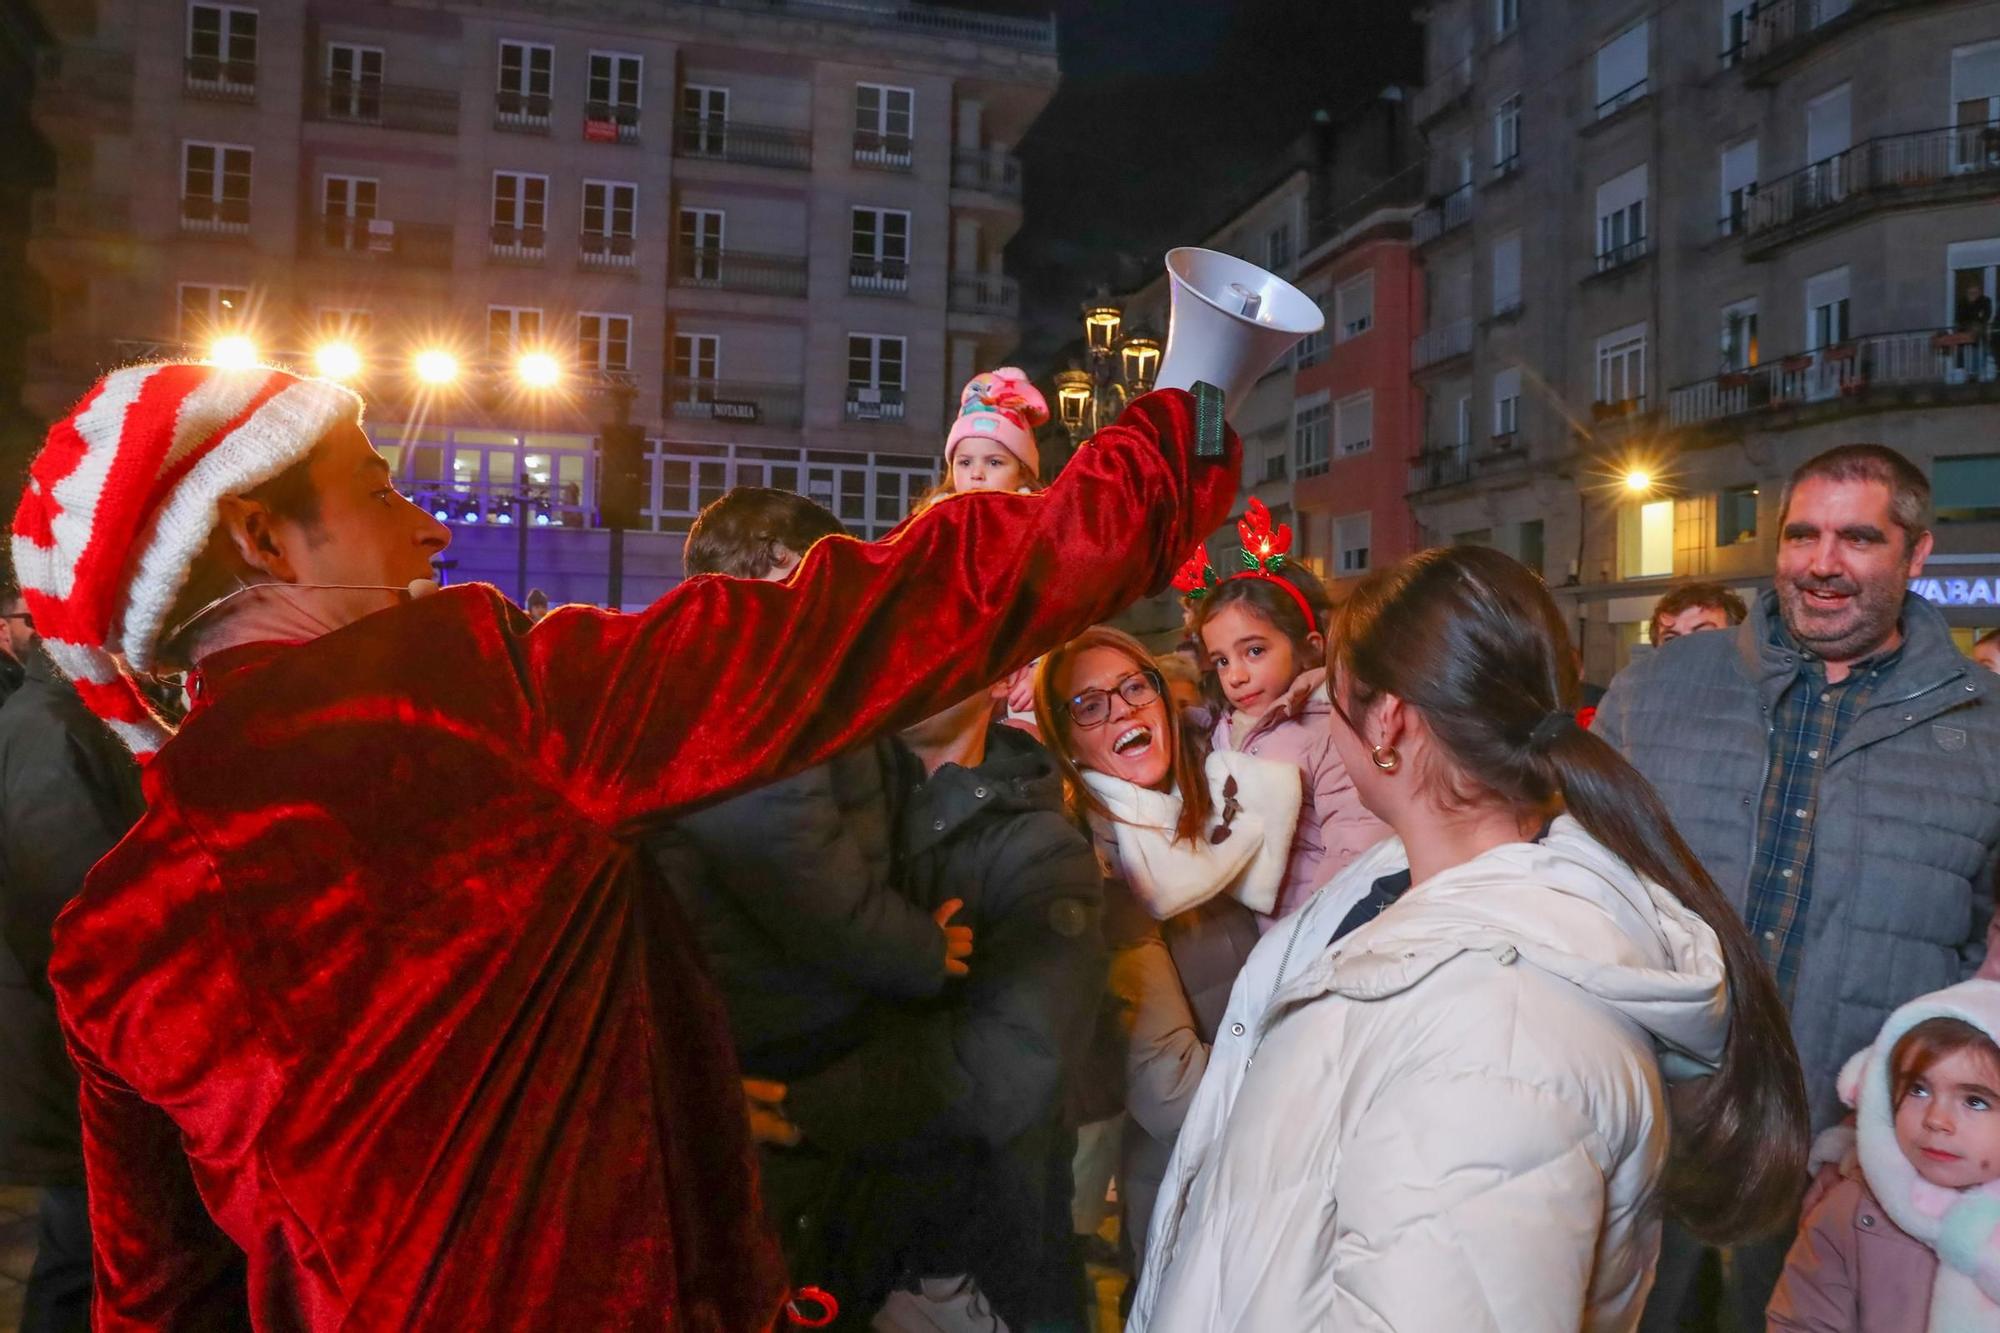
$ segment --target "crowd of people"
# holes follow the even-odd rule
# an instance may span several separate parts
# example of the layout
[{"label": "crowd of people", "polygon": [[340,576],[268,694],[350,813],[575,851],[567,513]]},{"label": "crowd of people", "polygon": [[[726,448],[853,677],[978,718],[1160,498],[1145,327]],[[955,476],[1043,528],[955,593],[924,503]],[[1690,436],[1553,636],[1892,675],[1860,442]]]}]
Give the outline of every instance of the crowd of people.
[{"label": "crowd of people", "polygon": [[[1785,489],[1773,586],[1748,602],[1720,584],[1676,587],[1655,608],[1647,652],[1589,704],[1563,613],[1535,573],[1483,546],[1425,550],[1332,597],[1253,501],[1217,569],[1205,544],[1236,496],[1236,443],[1207,459],[1187,394],[1148,394],[1046,485],[1033,439],[1047,406],[1017,371],[968,383],[938,488],[890,539],[864,544],[802,496],[740,487],[706,508],[687,537],[687,584],[636,616],[426,582],[447,530],[396,494],[346,391],[279,372],[150,365],[112,373],[50,436],[13,525],[19,596],[0,609],[25,680],[0,711],[0,1053],[0,1172],[46,1191],[26,1329],[429,1328],[1076,1330],[1091,1326],[1090,1265],[1124,1269],[1130,1330],[1677,1329],[1710,1249],[1739,1330],[2000,1329],[2000,982],[1985,977],[2000,831],[2000,678],[1960,652],[1939,612],[1906,590],[1930,551],[1928,481],[1893,449],[1854,444],[1811,459]],[[1158,653],[1105,621],[1169,582],[1184,602],[1185,639]],[[176,727],[142,685],[180,678],[193,705]]]}]

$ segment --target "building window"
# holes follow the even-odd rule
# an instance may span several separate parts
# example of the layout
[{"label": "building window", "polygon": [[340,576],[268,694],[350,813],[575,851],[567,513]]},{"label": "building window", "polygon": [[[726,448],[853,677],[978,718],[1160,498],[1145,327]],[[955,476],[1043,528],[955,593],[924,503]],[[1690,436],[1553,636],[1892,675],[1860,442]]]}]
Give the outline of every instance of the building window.
[{"label": "building window", "polygon": [[1731,304],[1723,309],[1720,338],[1720,363],[1724,373],[1746,371],[1760,364],[1760,347],[1758,327],[1758,302],[1753,298]]},{"label": "building window", "polygon": [[1272,483],[1284,481],[1288,474],[1288,456],[1282,452],[1275,452],[1266,455],[1264,462],[1263,483]]},{"label": "building window", "polygon": [[1301,478],[1324,474],[1329,468],[1329,438],[1331,427],[1331,410],[1326,395],[1320,395],[1314,400],[1303,400],[1294,406],[1294,475]]},{"label": "building window", "polygon": [[1648,169],[1644,164],[1598,186],[1596,200],[1597,235],[1596,268],[1601,272],[1632,262],[1647,253],[1647,219]]},{"label": "building window", "polygon": [[1648,89],[1649,52],[1649,21],[1641,21],[1598,48],[1595,62],[1596,118],[1603,119],[1646,96]]},{"label": "building window", "polygon": [[902,420],[904,413],[906,341],[903,337],[872,334],[850,334],[848,338],[847,415],[850,420]]},{"label": "building window", "polygon": [[1496,41],[1513,33],[1519,23],[1519,0],[1494,0],[1494,32]]},{"label": "building window", "polygon": [[178,289],[177,336],[183,342],[199,344],[222,333],[238,331],[246,327],[248,315],[248,292],[244,287],[182,283]]},{"label": "building window", "polygon": [[184,230],[244,234],[249,230],[251,193],[252,151],[249,147],[189,141],[183,143],[181,219]]},{"label": "building window", "polygon": [[681,124],[679,130],[680,151],[689,155],[705,157],[722,156],[725,152],[726,132],[729,110],[729,89],[721,87],[690,84],[683,88],[681,98]]},{"label": "building window", "polygon": [[578,318],[578,361],[580,365],[605,372],[624,372],[630,370],[631,319],[629,315],[582,312]]},{"label": "building window", "polygon": [[542,311],[538,308],[491,305],[488,309],[487,353],[490,358],[503,360],[538,349],[542,328]]},{"label": "building window", "polygon": [[1718,493],[1716,501],[1716,547],[1724,547],[1755,541],[1758,529],[1758,510],[1759,488],[1752,486],[1739,486],[1726,489]]},{"label": "building window", "polygon": [[1647,327],[1639,324],[1599,338],[1596,348],[1596,402],[1603,406],[1642,410],[1645,400],[1645,363]]},{"label": "building window", "polygon": [[546,207],[548,180],[546,176],[518,173],[496,172],[494,176],[491,241],[496,251],[518,252],[522,255],[539,256],[545,245]]},{"label": "building window", "polygon": [[1270,229],[1266,236],[1265,251],[1265,267],[1274,272],[1282,273],[1291,265],[1293,257],[1293,241],[1291,225],[1287,222]]},{"label": "building window", "polygon": [[1753,138],[1723,150],[1720,157],[1720,231],[1723,236],[1739,235],[1746,229],[1750,204],[1757,191],[1758,163],[1758,140]]},{"label": "building window", "polygon": [[902,293],[908,290],[910,215],[908,211],[858,207],[851,210],[850,290],[871,293]]},{"label": "building window", "polygon": [[[1990,334],[1995,324],[1996,310],[2000,310],[2000,238],[1950,243],[1947,248],[1947,268],[1950,287],[1946,322],[1954,328],[1979,331]],[[1982,367],[1992,364],[1990,356],[1981,358],[1975,350],[1973,360]]]},{"label": "building window", "polygon": [[1952,50],[1952,85],[1954,140],[1953,162],[1956,169],[1989,169],[2000,164],[2000,41],[1991,41]]},{"label": "building window", "polygon": [[1750,25],[1757,8],[1755,0],[1722,0],[1722,40],[1721,63],[1726,68],[1734,67],[1742,59],[1750,33]]},{"label": "building window", "polygon": [[1336,342],[1345,342],[1366,332],[1373,327],[1374,305],[1374,275],[1370,272],[1358,275],[1341,284],[1335,291]]},{"label": "building window", "polygon": [[1620,567],[1623,578],[1647,578],[1672,576],[1674,569],[1673,560],[1675,503],[1670,497],[1626,505],[1619,513]]},{"label": "building window", "polygon": [[1521,146],[1521,119],[1523,100],[1521,93],[1516,93],[1501,101],[1494,112],[1493,125],[1494,132],[1493,155],[1495,176],[1507,176],[1517,169]]},{"label": "building window", "polygon": [[1454,442],[1462,450],[1469,447],[1472,433],[1472,400],[1470,395],[1462,395],[1456,400],[1454,418]]},{"label": "building window", "polygon": [[1496,372],[1493,383],[1492,435],[1497,438],[1514,436],[1518,432],[1521,385],[1521,370],[1517,367],[1510,367]]},{"label": "building window", "polygon": [[673,384],[671,397],[678,403],[710,404],[716,400],[719,378],[719,335],[700,333],[676,333],[674,339],[671,371]]},{"label": "building window", "polygon": [[1827,207],[1844,200],[1853,184],[1849,150],[1852,146],[1851,85],[1843,84],[1807,102],[1806,111],[1807,167],[1798,175],[1792,188],[1802,211]]},{"label": "building window", "polygon": [[338,43],[330,43],[327,49],[327,79],[326,104],[329,118],[373,123],[380,120],[383,81],[384,53],[381,48]]},{"label": "building window", "polygon": [[1805,297],[1808,350],[1815,351],[1838,346],[1848,342],[1851,336],[1849,295],[1850,277],[1848,268],[1844,266],[1808,278],[1805,284]]},{"label": "building window", "polygon": [[1363,513],[1337,518],[1333,524],[1336,570],[1342,576],[1366,573],[1370,567],[1370,550],[1372,534],[1372,513]]},{"label": "building window", "polygon": [[861,82],[856,88],[854,153],[856,161],[869,165],[908,168],[913,161],[913,116],[914,94],[912,89]]},{"label": "building window", "polygon": [[210,91],[233,92],[254,92],[257,72],[258,13],[255,9],[225,5],[197,4],[189,8],[187,78],[193,86]]},{"label": "building window", "polygon": [[1539,576],[1543,573],[1546,561],[1545,542],[1545,520],[1537,519],[1520,523],[1517,535],[1517,560]]},{"label": "building window", "polygon": [[1348,457],[1369,451],[1372,447],[1373,423],[1373,391],[1364,391],[1341,400],[1336,406],[1334,423],[1335,451],[1339,457]]},{"label": "building window", "polygon": [[1320,307],[1324,320],[1320,327],[1302,338],[1297,345],[1295,356],[1295,369],[1303,369],[1319,364],[1325,359],[1331,340],[1331,333],[1337,326],[1337,316],[1326,317],[1327,298],[1322,294],[1315,297],[1315,304]]},{"label": "building window", "polygon": [[1522,237],[1518,230],[1498,238],[1493,245],[1491,270],[1492,286],[1492,315],[1497,318],[1517,312],[1522,307],[1522,275],[1521,271]]},{"label": "building window", "polygon": [[553,47],[540,44],[503,41],[499,45],[498,85],[496,106],[502,124],[546,127],[550,114],[552,95]]},{"label": "building window", "polygon": [[1935,516],[1942,522],[1988,521],[2000,518],[2000,454],[1936,458],[1933,464],[1932,490],[1939,501]]},{"label": "building window", "polygon": [[593,119],[615,121],[623,125],[637,123],[641,102],[643,62],[639,55],[613,52],[591,52],[588,64],[586,117]]},{"label": "building window", "polygon": [[337,175],[326,175],[322,185],[322,226],[324,241],[328,248],[355,251],[369,249],[376,212],[378,181],[374,179]]},{"label": "building window", "polygon": [[579,246],[583,255],[613,261],[635,261],[636,185],[632,183],[588,180],[583,185],[582,229]]}]

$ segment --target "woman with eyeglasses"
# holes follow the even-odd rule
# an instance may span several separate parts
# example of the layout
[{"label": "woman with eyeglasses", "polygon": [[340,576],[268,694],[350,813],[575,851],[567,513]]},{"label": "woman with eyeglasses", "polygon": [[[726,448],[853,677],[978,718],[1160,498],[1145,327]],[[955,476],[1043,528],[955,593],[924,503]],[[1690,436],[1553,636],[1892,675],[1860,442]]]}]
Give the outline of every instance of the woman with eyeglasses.
[{"label": "woman with eyeglasses", "polygon": [[1246,1333],[1250,1330],[1616,1330],[1636,1328],[1657,1259],[1663,1212],[1718,1244],[1789,1226],[1807,1181],[1804,1085],[1776,986],[1739,921],[1637,770],[1573,720],[1578,675],[1560,611],[1537,576],[1488,547],[1427,550],[1363,581],[1338,614],[1329,682],[1335,741],[1366,805],[1394,831],[1266,938],[1244,969],[1164,1183],[1131,1333]]},{"label": "woman with eyeglasses", "polygon": [[[1235,752],[1206,754],[1198,732],[1182,726],[1179,708],[1144,646],[1120,631],[1097,626],[1046,656],[1036,675],[1036,711],[1042,735],[1056,759],[1073,815],[1088,827],[1107,874],[1105,930],[1111,953],[1109,1000],[1120,1038],[1127,1121],[1120,1152],[1120,1195],[1133,1256],[1144,1255],[1145,1229],[1172,1144],[1203,1074],[1236,973],[1259,939],[1255,913],[1276,904],[1302,799],[1298,767]],[[1115,1085],[1121,1070],[1102,1075]]]}]

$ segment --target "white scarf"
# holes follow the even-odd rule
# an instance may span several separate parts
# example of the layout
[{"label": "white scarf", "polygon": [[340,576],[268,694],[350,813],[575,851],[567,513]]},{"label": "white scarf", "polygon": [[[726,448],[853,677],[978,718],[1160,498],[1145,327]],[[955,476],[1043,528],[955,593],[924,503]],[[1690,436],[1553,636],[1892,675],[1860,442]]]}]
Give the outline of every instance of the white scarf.
[{"label": "white scarf", "polygon": [[[1178,791],[1162,793],[1093,771],[1081,773],[1086,786],[1111,813],[1113,820],[1092,819],[1100,845],[1109,843],[1116,862],[1112,870],[1156,919],[1164,920],[1226,892],[1256,912],[1268,914],[1277,906],[1302,802],[1302,777],[1297,765],[1260,759],[1241,752],[1217,751],[1209,755],[1204,768],[1214,812],[1209,826],[1192,843],[1173,841],[1183,802]],[[1234,777],[1239,812],[1230,823],[1230,835],[1219,843],[1209,841],[1225,809],[1224,787]]]}]

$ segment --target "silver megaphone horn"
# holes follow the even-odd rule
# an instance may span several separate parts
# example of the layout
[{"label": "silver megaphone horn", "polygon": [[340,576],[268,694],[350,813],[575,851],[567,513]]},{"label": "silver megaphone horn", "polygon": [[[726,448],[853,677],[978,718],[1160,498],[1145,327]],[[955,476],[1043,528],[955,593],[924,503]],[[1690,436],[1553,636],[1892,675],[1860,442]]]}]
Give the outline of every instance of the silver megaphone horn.
[{"label": "silver megaphone horn", "polygon": [[1324,327],[1325,317],[1317,303],[1293,286],[1265,270],[1233,256],[1194,246],[1171,249],[1166,257],[1171,303],[1167,344],[1154,387],[1193,390],[1198,381],[1222,390],[1224,417],[1231,416],[1266,370],[1298,341]]}]

